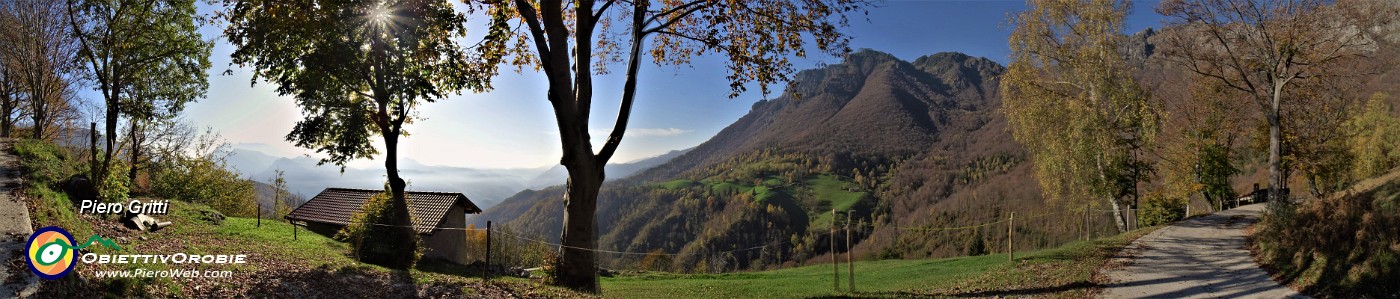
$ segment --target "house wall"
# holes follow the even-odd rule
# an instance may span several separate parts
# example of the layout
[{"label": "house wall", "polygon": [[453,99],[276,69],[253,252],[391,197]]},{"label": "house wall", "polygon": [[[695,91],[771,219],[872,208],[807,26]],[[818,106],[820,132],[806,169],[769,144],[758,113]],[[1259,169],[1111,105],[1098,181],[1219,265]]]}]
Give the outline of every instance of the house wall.
[{"label": "house wall", "polygon": [[464,265],[469,263],[466,248],[467,244],[465,231],[459,228],[466,228],[465,219],[465,209],[459,204],[453,206],[447,213],[444,220],[439,228],[456,228],[454,229],[441,229],[429,236],[423,236],[429,251],[425,253],[424,257],[429,258],[437,258]]},{"label": "house wall", "polygon": [[338,225],[321,223],[313,222],[307,222],[306,229],[318,234],[325,236],[329,238],[333,238],[336,233],[344,227],[343,225]]}]

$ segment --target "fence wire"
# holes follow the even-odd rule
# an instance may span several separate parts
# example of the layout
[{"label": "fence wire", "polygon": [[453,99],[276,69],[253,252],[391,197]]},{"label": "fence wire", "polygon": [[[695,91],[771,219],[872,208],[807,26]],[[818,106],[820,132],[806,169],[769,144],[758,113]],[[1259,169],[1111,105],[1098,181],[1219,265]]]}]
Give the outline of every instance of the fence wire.
[{"label": "fence wire", "polygon": [[[686,253],[622,251],[576,247],[525,236],[504,230],[495,230],[488,231],[494,234],[502,234],[519,240],[546,245],[552,247],[611,254],[626,255],[696,256],[708,256],[750,251],[786,245],[790,245],[791,241],[782,240],[777,243],[730,250]],[[1002,219],[1000,220],[972,225],[944,227],[937,227],[925,226],[911,227],[892,225],[877,225],[873,223],[862,223],[856,224],[848,223],[841,227],[849,226],[855,228],[891,228],[904,231],[927,232],[935,232],[956,231],[982,228],[1006,223],[1012,219]],[[1044,217],[1072,212],[1061,211],[1039,214],[1016,219],[1020,221],[1027,221]],[[434,230],[463,231],[473,231],[484,232],[489,230],[485,228],[434,228]],[[412,228],[416,229],[416,226],[410,226],[374,223],[366,224],[381,227]],[[1089,209],[1090,212],[1108,213],[1122,210]],[[1137,209],[1127,209],[1135,211]]]}]

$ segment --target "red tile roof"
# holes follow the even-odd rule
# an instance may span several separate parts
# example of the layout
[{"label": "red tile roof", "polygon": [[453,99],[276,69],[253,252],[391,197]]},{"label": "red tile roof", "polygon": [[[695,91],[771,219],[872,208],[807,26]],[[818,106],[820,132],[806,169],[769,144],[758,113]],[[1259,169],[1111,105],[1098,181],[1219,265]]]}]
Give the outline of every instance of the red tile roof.
[{"label": "red tile roof", "polygon": [[[343,225],[347,225],[355,212],[359,211],[369,198],[385,191],[379,190],[336,188],[328,188],[323,191],[290,213],[285,218],[291,220]],[[479,208],[461,193],[443,192],[428,192],[410,191],[406,193],[410,208],[410,212],[414,220],[414,228],[421,234],[430,234],[442,224],[449,209],[460,202],[464,207],[467,213],[474,214],[482,212]]]}]

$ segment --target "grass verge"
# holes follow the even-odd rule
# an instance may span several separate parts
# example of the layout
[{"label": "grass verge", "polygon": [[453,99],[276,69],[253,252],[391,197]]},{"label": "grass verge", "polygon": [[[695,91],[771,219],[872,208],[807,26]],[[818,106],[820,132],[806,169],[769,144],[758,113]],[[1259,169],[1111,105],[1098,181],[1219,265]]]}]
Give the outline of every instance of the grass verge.
[{"label": "grass verge", "polygon": [[603,295],[610,298],[811,298],[834,297],[863,298],[1035,296],[1072,298],[1088,297],[1098,290],[1101,278],[1094,277],[1097,270],[1133,239],[1157,229],[1153,227],[1115,236],[1072,243],[1057,248],[1018,253],[1014,264],[1003,254],[924,260],[899,260],[859,261],[855,263],[856,293],[848,292],[848,267],[845,263],[836,268],[841,278],[839,291],[833,291],[833,268],[831,264],[809,266],[769,271],[719,274],[682,274],[645,272],[602,279]]},{"label": "grass verge", "polygon": [[1255,228],[1250,245],[1256,259],[1278,279],[1311,296],[1323,298],[1400,298],[1400,252],[1400,170],[1377,178],[1361,182],[1348,191],[1327,198],[1308,201],[1296,206],[1284,206],[1267,214]]}]

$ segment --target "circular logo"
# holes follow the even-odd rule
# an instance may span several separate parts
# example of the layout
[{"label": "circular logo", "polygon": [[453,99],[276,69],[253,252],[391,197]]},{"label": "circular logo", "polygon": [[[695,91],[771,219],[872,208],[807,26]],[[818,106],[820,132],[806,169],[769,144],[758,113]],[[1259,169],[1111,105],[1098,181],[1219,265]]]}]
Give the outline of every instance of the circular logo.
[{"label": "circular logo", "polygon": [[63,229],[55,226],[49,226],[37,230],[30,236],[25,252],[31,270],[37,275],[45,279],[54,280],[66,275],[75,267],[76,252],[72,248],[76,245],[73,236]]}]

